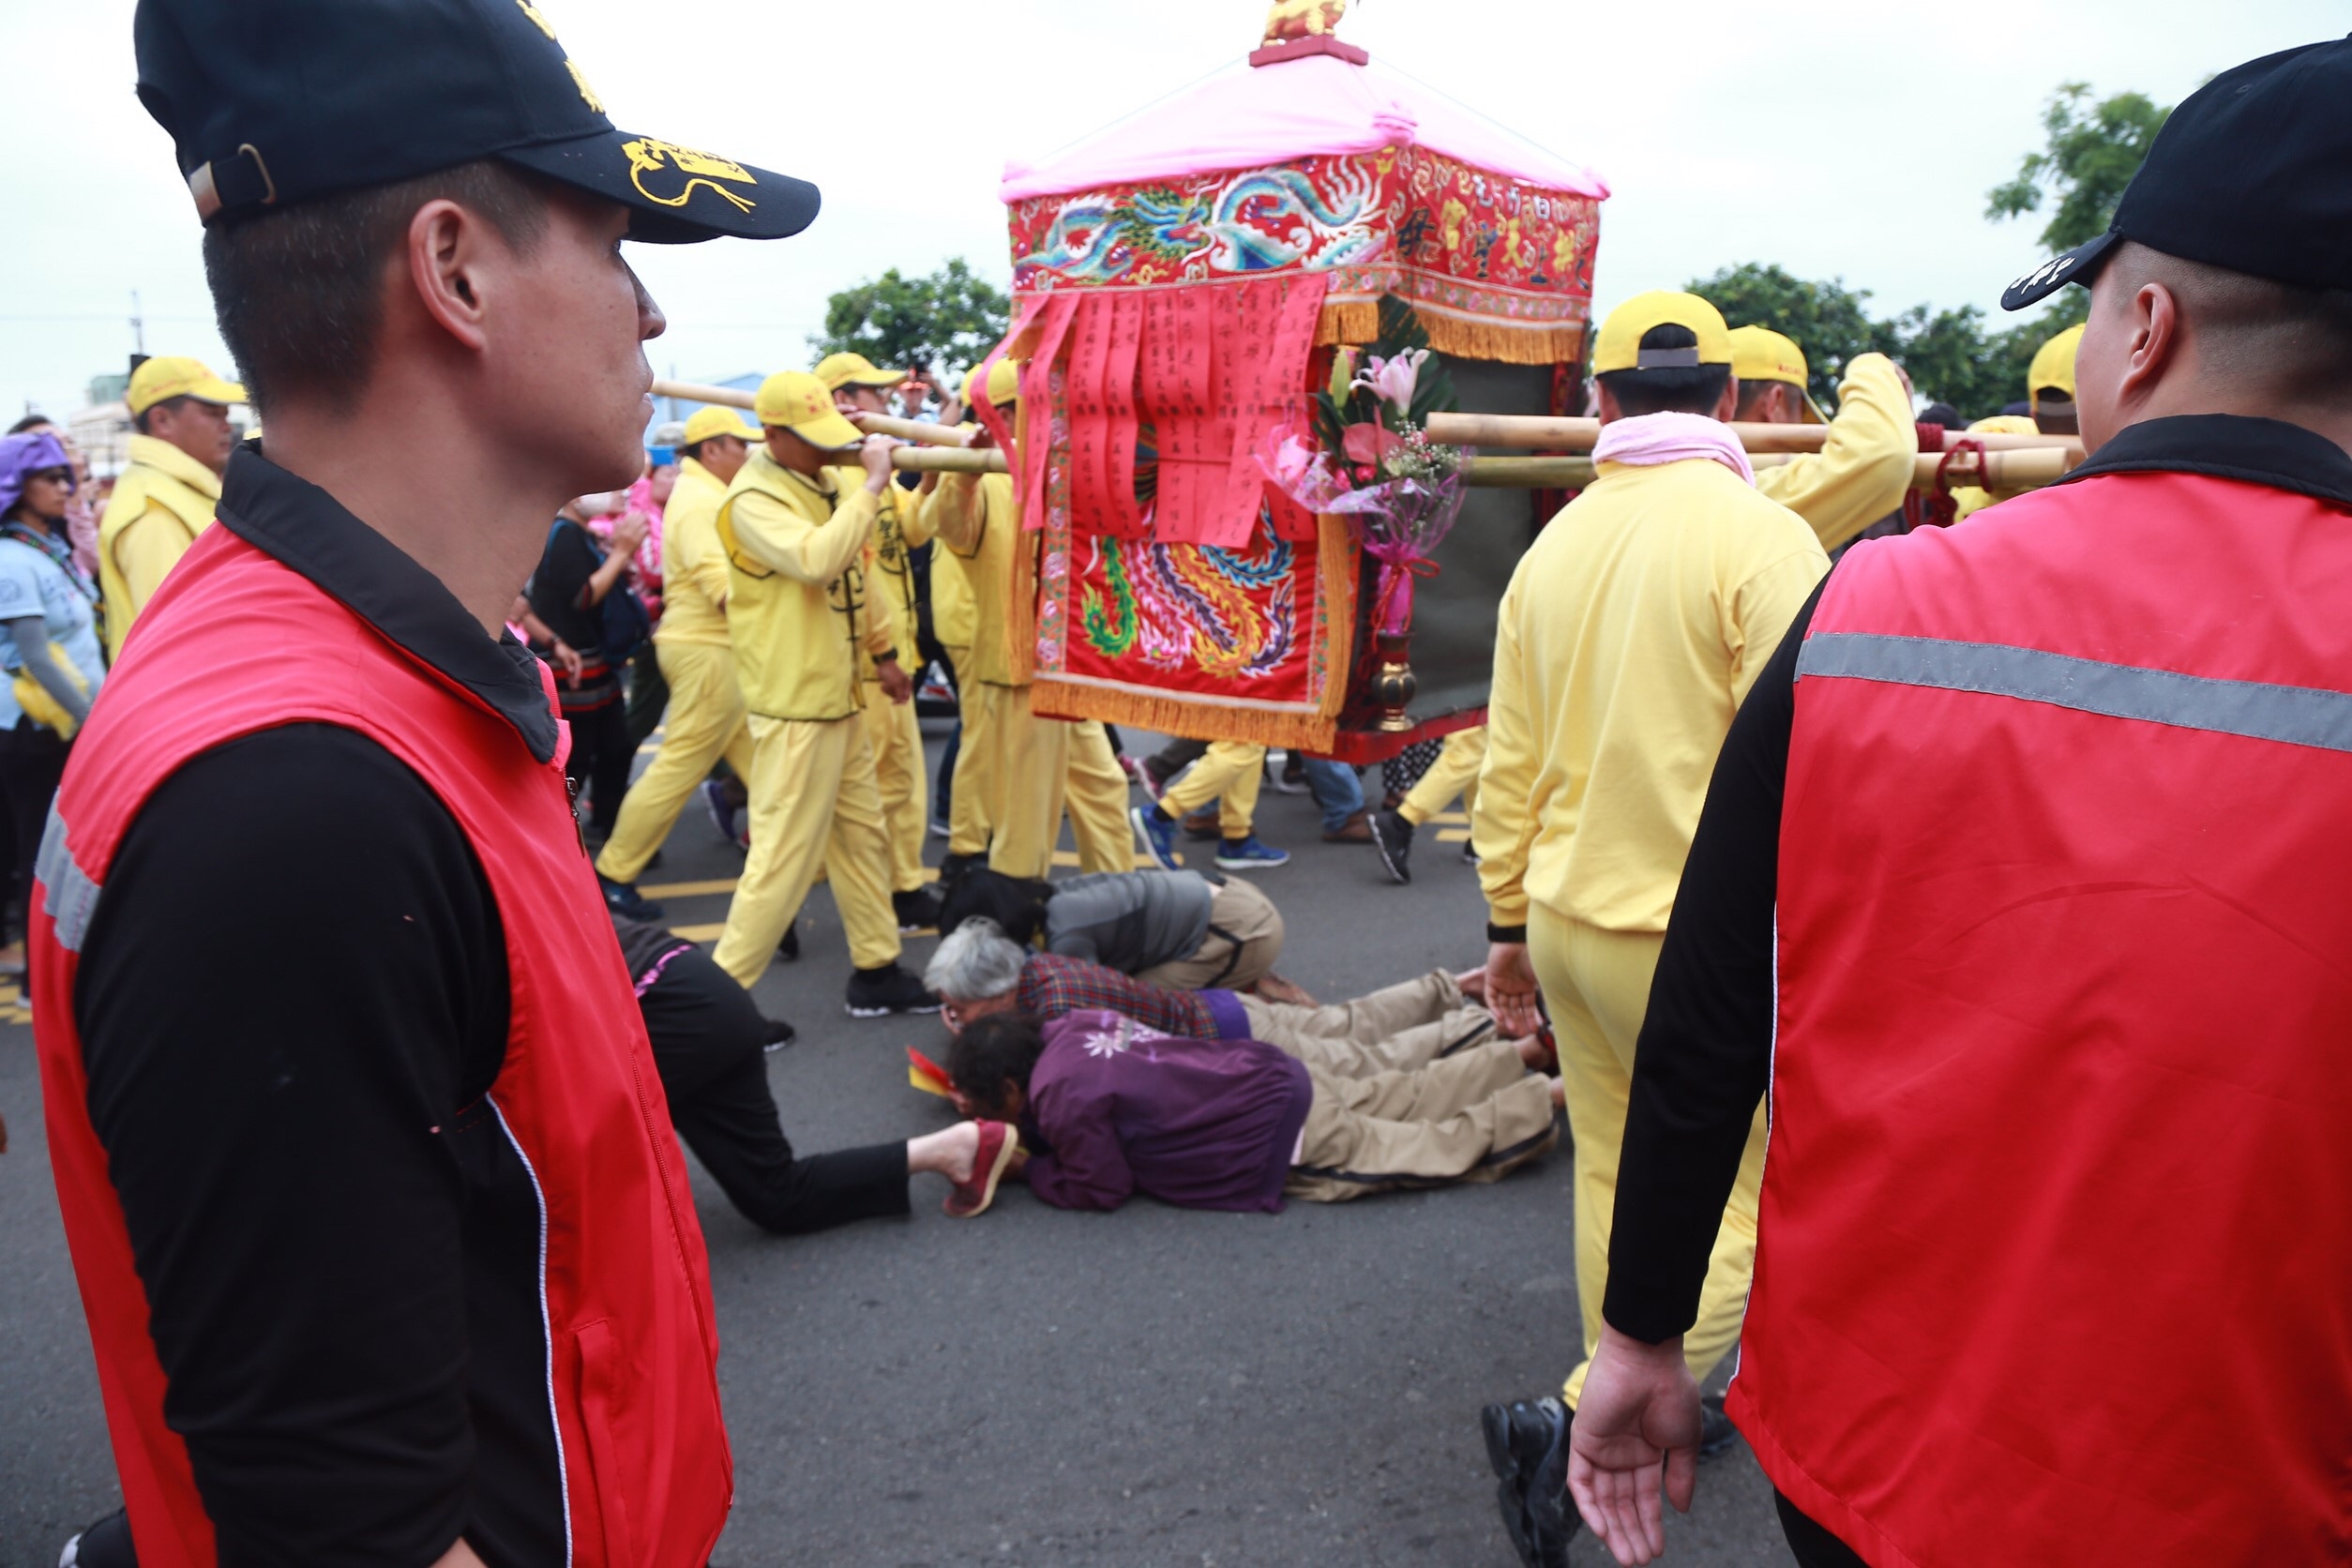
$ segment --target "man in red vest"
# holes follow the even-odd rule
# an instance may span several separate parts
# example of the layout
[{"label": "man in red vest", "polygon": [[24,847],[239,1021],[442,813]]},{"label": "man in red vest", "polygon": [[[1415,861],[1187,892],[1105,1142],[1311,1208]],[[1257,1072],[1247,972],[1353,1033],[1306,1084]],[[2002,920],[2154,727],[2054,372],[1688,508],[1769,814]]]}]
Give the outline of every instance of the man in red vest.
[{"label": "man in red vest", "polygon": [[2013,310],[2075,280],[2092,288],[2075,388],[2089,460],[2059,486],[1985,508],[1958,527],[1863,543],[1840,563],[1753,690],[1720,755],[1655,978],[1624,1135],[1601,1342],[1571,1436],[1570,1493],[1621,1563],[1647,1563],[1664,1548],[1659,1490],[1687,1507],[1701,1408],[1680,1352],[1756,1101],[1770,1090],[1770,1127],[1754,1284],[1728,1408],[1772,1481],[1799,1562],[1885,1568],[2341,1562],[2352,1557],[2352,39],[2272,54],[2224,73],[2175,110],[2104,234],[2020,280],[2003,301]]},{"label": "man in red vest", "polygon": [[724,1525],[732,1489],[703,1244],[638,1007],[564,788],[565,736],[544,671],[501,626],[559,504],[637,474],[651,377],[641,342],[664,327],[620,242],[789,235],[813,219],[818,194],[803,183],[615,128],[538,8],[513,0],[143,0],[134,23],[142,101],[171,134],[199,211],[220,328],[268,425],[267,447],[231,458],[217,518],[156,596],[74,750],[39,858],[32,974],[53,1164],[138,1560],[148,1568],[264,1561],[701,1567]]}]

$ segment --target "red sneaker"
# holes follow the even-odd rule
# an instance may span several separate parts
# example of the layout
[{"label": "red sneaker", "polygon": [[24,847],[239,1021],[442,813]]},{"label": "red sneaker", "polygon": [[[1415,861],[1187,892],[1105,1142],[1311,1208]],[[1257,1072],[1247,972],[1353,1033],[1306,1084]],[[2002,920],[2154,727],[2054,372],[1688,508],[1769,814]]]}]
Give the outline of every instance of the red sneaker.
[{"label": "red sneaker", "polygon": [[972,1180],[955,1186],[943,1204],[943,1211],[952,1217],[966,1218],[977,1216],[989,1207],[1000,1184],[1017,1151],[1017,1129],[1002,1122],[985,1121],[979,1123],[980,1134]]}]

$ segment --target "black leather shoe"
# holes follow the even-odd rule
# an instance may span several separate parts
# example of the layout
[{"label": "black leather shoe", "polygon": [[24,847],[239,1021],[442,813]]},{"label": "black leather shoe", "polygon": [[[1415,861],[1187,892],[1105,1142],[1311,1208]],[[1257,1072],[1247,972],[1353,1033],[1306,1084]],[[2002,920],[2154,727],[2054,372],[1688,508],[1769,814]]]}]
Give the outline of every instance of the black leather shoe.
[{"label": "black leather shoe", "polygon": [[797,961],[802,955],[796,922],[789,927],[778,946],[777,957],[784,961]]},{"label": "black leather shoe", "polygon": [[782,1049],[792,1044],[797,1038],[797,1033],[792,1023],[779,1018],[762,1018],[766,1028],[764,1048],[770,1054]]},{"label": "black leather shoe", "polygon": [[1482,1425],[1491,1469],[1498,1478],[1498,1503],[1506,1530],[1524,1568],[1566,1568],[1568,1545],[1581,1523],[1564,1491],[1569,1434],[1574,1416],[1555,1397],[1490,1404],[1482,1410]]},{"label": "black leather shoe", "polygon": [[940,874],[936,886],[942,894],[950,889],[970,871],[985,867],[988,857],[984,852],[973,854],[950,854],[944,857],[940,867]]}]

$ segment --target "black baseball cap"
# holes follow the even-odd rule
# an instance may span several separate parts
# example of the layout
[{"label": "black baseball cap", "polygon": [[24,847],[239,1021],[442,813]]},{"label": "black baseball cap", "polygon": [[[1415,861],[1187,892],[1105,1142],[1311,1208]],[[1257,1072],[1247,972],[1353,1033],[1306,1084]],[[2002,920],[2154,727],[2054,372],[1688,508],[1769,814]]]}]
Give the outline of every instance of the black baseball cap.
[{"label": "black baseball cap", "polygon": [[2127,238],[2171,256],[2308,289],[2352,289],[2352,38],[2307,46],[2255,59],[2217,76],[2174,110],[2122,197],[2110,231],[2043,264],[2010,286],[2001,299],[2005,310],[2021,309],[2071,282],[2088,284],[2113,249]]},{"label": "black baseball cap", "polygon": [[614,127],[584,72],[566,55],[543,8],[530,0],[139,0],[133,27],[142,103],[171,135],[202,219],[289,205],[339,191],[388,184],[494,156],[634,209],[633,238],[681,244],[716,237],[781,238],[801,232],[817,215],[821,197],[814,185]]}]

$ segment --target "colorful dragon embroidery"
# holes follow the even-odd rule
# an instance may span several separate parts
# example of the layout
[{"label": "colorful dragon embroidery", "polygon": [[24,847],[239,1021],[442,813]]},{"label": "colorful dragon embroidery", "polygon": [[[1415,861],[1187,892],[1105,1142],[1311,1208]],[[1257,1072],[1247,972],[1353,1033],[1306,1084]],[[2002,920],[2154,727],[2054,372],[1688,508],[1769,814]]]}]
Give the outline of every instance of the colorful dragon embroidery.
[{"label": "colorful dragon embroidery", "polygon": [[1110,658],[1139,651],[1146,664],[1164,669],[1189,667],[1207,676],[1245,680],[1268,675],[1279,669],[1297,645],[1293,547],[1261,533],[1250,551],[1104,538],[1096,541],[1102,570],[1102,591],[1089,581],[1081,593],[1080,624],[1091,648]]},{"label": "colorful dragon embroidery", "polygon": [[1069,281],[1114,283],[1141,268],[1154,275],[1236,275],[1294,267],[1314,271],[1363,264],[1385,248],[1376,180],[1368,169],[1348,159],[1324,166],[1321,188],[1303,169],[1287,167],[1241,173],[1190,191],[1153,185],[1108,197],[1094,195],[1075,198],[1059,209],[1033,250],[1015,262],[1017,279],[1043,270]]}]

